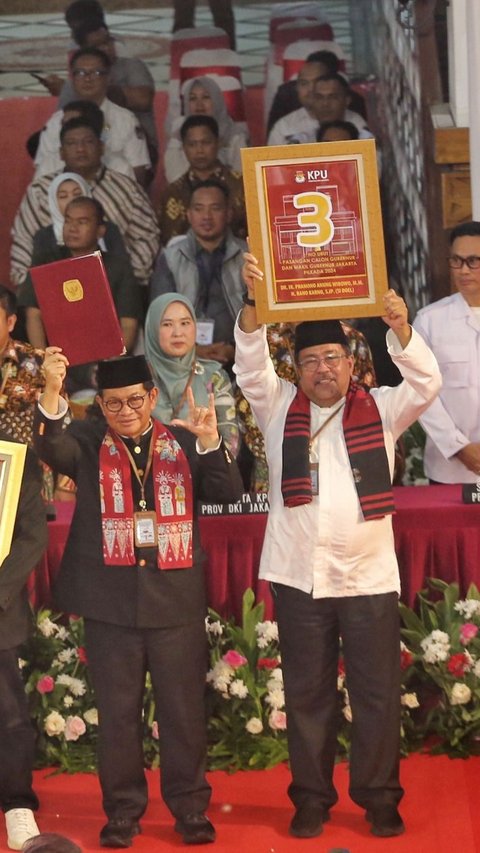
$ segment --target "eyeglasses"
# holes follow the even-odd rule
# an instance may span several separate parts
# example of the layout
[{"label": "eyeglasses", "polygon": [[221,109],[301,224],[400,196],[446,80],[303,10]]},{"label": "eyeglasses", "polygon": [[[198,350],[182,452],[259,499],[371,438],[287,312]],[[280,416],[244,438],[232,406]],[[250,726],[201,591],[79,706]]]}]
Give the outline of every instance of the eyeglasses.
[{"label": "eyeglasses", "polygon": [[108,75],[108,71],[103,69],[74,69],[71,76],[83,79],[86,78],[97,78]]},{"label": "eyeglasses", "polygon": [[132,395],[125,400],[121,400],[117,398],[111,398],[104,401],[105,408],[112,413],[119,413],[123,408],[126,405],[133,410],[137,410],[142,407],[146,396],[149,396],[147,391],[144,395],[136,394]]},{"label": "eyeglasses", "polygon": [[462,269],[464,264],[471,270],[475,270],[480,268],[480,256],[473,255],[465,257],[457,255],[453,255],[448,257],[449,267],[453,269]]},{"label": "eyeglasses", "polygon": [[347,357],[346,355],[342,354],[331,353],[323,357],[312,356],[308,357],[302,361],[298,362],[298,366],[302,368],[305,372],[310,373],[315,372],[322,364],[329,368],[338,368],[340,360]]}]

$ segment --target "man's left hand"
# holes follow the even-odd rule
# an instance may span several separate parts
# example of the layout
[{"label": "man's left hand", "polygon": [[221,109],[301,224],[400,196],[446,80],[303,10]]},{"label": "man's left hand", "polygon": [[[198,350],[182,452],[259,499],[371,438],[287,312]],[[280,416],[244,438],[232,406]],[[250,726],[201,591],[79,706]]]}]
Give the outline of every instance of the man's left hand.
[{"label": "man's left hand", "polygon": [[389,289],[383,297],[385,309],[385,314],[382,318],[384,321],[392,330],[396,335],[403,348],[407,347],[412,335],[412,329],[408,321],[408,309],[404,300],[393,289]]},{"label": "man's left hand", "polygon": [[192,389],[188,387],[187,392],[188,415],[185,419],[176,418],[171,421],[171,425],[181,426],[193,433],[198,439],[203,450],[212,449],[216,447],[220,439],[217,427],[217,420],[214,401],[214,394],[210,392],[208,407],[202,406],[196,406]]}]

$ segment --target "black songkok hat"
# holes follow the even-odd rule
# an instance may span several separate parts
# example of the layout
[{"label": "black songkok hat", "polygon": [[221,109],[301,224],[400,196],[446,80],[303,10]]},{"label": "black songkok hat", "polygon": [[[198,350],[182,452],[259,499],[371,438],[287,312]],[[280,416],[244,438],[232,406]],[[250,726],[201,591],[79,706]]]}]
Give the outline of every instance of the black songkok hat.
[{"label": "black songkok hat", "polygon": [[320,345],[338,343],[344,346],[348,346],[348,340],[341,324],[339,320],[320,320],[318,321],[308,321],[298,324],[295,329],[295,357],[304,348]]},{"label": "black songkok hat", "polygon": [[122,356],[98,362],[98,386],[99,390],[118,388],[139,384],[152,381],[152,375],[146,359],[143,355],[137,355],[135,356]]}]

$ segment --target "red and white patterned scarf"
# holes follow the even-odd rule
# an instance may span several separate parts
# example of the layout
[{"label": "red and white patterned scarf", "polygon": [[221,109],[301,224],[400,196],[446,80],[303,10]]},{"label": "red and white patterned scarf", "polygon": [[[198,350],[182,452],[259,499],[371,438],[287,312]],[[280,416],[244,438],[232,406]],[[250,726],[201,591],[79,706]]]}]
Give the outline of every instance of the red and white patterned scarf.
[{"label": "red and white patterned scarf", "polygon": [[[190,468],[185,454],[175,438],[162,423],[154,420],[152,437],[153,445],[152,472],[154,497],[158,531],[158,543],[157,564],[160,569],[173,569],[188,568],[192,566],[193,494]],[[103,557],[106,565],[135,565],[134,534],[134,507],[131,464],[123,441],[113,431],[107,430],[99,452],[99,480],[102,518]]]}]

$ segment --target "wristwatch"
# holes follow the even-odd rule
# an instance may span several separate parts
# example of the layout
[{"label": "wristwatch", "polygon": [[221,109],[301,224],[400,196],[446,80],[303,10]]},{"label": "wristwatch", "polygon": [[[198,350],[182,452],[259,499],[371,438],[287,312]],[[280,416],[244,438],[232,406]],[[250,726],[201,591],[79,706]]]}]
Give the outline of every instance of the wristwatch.
[{"label": "wristwatch", "polygon": [[256,303],[254,299],[253,299],[248,296],[248,292],[247,292],[243,294],[243,300],[244,304],[254,307],[255,307]]}]

